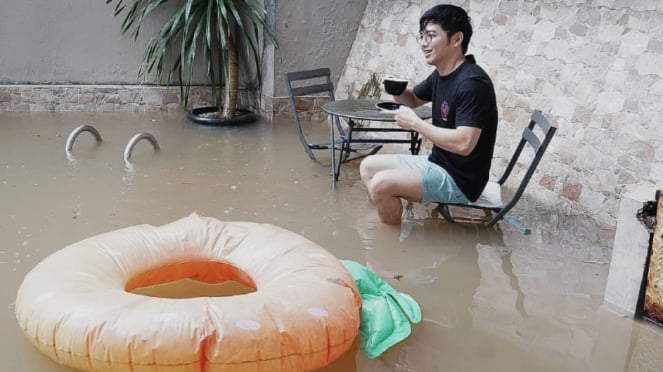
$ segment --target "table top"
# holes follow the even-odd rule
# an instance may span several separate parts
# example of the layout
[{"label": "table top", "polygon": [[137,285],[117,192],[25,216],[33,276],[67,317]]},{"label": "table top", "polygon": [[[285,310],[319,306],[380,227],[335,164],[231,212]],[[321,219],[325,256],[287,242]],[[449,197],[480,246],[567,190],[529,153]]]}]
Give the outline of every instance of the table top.
[{"label": "table top", "polygon": [[[323,110],[329,114],[352,119],[391,122],[395,121],[392,115],[387,115],[383,113],[377,108],[374,106],[379,102],[384,102],[384,100],[360,99],[348,99],[344,100],[338,100],[325,103],[322,107]],[[429,119],[432,115],[430,106],[424,105],[413,110],[421,119]]]}]

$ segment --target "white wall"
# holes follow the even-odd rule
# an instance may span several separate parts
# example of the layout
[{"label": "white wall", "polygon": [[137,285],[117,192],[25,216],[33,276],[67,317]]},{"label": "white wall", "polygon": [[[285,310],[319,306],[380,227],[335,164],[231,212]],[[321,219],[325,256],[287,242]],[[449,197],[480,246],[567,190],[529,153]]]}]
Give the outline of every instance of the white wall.
[{"label": "white wall", "polygon": [[45,0],[22,1],[0,0],[0,47],[3,51],[0,55],[0,84],[15,83],[57,83],[68,82],[90,84],[138,83],[138,69],[142,58],[143,48],[151,34],[165,17],[164,12],[159,12],[146,23],[136,44],[129,36],[122,36],[120,32],[122,16],[113,17],[114,4],[106,5],[104,1],[68,0],[49,1]]}]

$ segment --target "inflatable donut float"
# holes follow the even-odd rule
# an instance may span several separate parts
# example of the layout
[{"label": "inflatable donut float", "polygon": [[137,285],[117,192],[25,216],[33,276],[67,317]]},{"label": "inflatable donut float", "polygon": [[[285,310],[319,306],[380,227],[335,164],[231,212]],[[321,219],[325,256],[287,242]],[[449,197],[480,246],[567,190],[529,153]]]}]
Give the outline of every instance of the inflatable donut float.
[{"label": "inflatable donut float", "polygon": [[[25,334],[39,350],[57,362],[80,370],[101,371],[308,371],[327,365],[350,348],[359,331],[361,299],[353,278],[338,259],[321,247],[297,234],[271,225],[243,222],[225,222],[194,214],[160,227],[146,225],[132,226],[76,242],[50,255],[29,272],[18,290],[15,309],[18,322]],[[207,283],[219,283],[230,280],[255,288],[255,292],[233,296],[174,299],[151,297],[133,293],[133,289],[175,281],[184,277]]]}]

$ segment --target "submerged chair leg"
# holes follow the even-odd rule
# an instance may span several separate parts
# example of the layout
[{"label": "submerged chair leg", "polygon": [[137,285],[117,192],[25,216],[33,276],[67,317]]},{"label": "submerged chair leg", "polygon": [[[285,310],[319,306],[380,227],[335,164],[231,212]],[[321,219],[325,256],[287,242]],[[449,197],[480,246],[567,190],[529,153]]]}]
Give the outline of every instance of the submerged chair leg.
[{"label": "submerged chair leg", "polygon": [[525,235],[527,235],[531,233],[531,229],[521,224],[512,216],[507,214],[508,215],[503,215],[502,217],[497,219],[494,217],[484,225],[486,228],[490,227],[496,224],[500,219],[508,223]]},{"label": "submerged chair leg", "polygon": [[455,223],[456,222],[454,218],[452,217],[450,213],[447,205],[442,204],[438,204],[438,211],[442,216],[444,219],[451,223]]},{"label": "submerged chair leg", "polygon": [[338,162],[336,162],[334,170],[334,180],[337,181],[339,177],[340,173],[341,164],[346,161],[346,160],[349,156],[350,151],[349,146],[349,142],[344,138],[342,138],[340,147],[339,152],[339,157]]},{"label": "submerged chair leg", "polygon": [[295,118],[295,128],[299,139],[303,146],[305,151],[311,160],[318,162],[312,150],[313,149],[323,149],[321,146],[308,143],[306,139],[302,130],[301,125],[298,119],[299,118]]}]

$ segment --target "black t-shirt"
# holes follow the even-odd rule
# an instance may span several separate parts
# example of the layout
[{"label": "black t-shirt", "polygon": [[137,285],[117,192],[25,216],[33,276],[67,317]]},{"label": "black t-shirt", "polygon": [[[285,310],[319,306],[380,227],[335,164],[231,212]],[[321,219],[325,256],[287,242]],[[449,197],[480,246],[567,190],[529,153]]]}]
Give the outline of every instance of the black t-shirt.
[{"label": "black t-shirt", "polygon": [[460,189],[470,201],[476,201],[482,192],[488,180],[496,136],[498,118],[495,91],[491,80],[484,70],[477,65],[472,55],[467,55],[465,61],[453,72],[446,76],[440,76],[436,69],[426,79],[414,88],[414,93],[420,100],[433,101],[432,122],[435,126],[454,129],[459,126],[468,126],[480,128],[481,134],[474,150],[467,156],[456,154],[434,146],[430,155],[429,160],[445,168],[450,174]]}]

